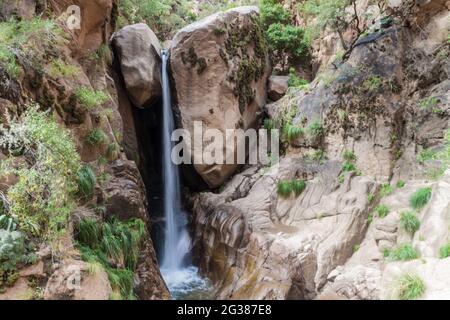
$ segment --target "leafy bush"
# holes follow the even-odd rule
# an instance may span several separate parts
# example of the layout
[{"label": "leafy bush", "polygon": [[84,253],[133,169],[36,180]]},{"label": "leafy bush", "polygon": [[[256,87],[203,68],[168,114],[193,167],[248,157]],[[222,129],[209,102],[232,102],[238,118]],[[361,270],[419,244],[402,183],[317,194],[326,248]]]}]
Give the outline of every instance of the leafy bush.
[{"label": "leafy bush", "polygon": [[88,110],[92,110],[92,109],[100,106],[106,102],[107,100],[108,102],[108,96],[102,91],[96,91],[89,88],[84,87],[79,89],[75,92],[75,96],[78,102],[82,105]]},{"label": "leafy bush", "polygon": [[11,286],[17,279],[15,271],[18,267],[35,261],[35,256],[32,254],[27,254],[23,234],[17,231],[9,231],[0,229],[0,291],[5,286]]},{"label": "leafy bush", "polygon": [[349,162],[345,162],[343,165],[342,169],[345,173],[346,172],[356,171],[356,167],[353,163]]},{"label": "leafy bush", "polygon": [[382,218],[386,217],[389,213],[389,209],[386,205],[382,204],[384,205],[379,205],[375,207],[375,210],[379,217]]},{"label": "leafy bush", "polygon": [[298,77],[294,68],[290,68],[289,72],[289,76],[288,85],[290,87],[297,88],[301,88],[307,85],[308,85],[309,82],[306,80]]},{"label": "leafy bush", "polygon": [[440,248],[439,253],[439,257],[442,259],[444,259],[450,256],[450,243],[447,243]]},{"label": "leafy bush", "polygon": [[280,196],[285,198],[289,197],[292,193],[293,190],[292,185],[290,181],[282,180],[283,181],[279,181],[277,187],[277,192]]},{"label": "leafy bush", "polygon": [[323,127],[321,121],[317,119],[313,119],[315,120],[312,120],[307,129],[308,133],[309,134],[314,137],[319,136],[323,134]]},{"label": "leafy bush", "polygon": [[370,91],[376,91],[380,88],[382,84],[382,80],[380,77],[376,76],[372,76],[365,80],[363,84],[363,89]]},{"label": "leafy bush", "polygon": [[412,244],[403,244],[397,247],[389,251],[388,259],[395,261],[405,261],[417,259],[419,256],[417,252],[411,245]]},{"label": "leafy bush", "polygon": [[91,146],[98,146],[102,145],[106,142],[107,138],[107,137],[103,130],[99,128],[94,128],[86,135],[85,140],[86,143]]},{"label": "leafy bush", "polygon": [[80,71],[80,70],[77,66],[73,65],[66,64],[63,60],[59,59],[56,59],[51,62],[49,70],[50,75],[54,78],[56,78],[60,76],[64,77],[77,75]]},{"label": "leafy bush", "polygon": [[401,180],[399,180],[396,185],[397,189],[398,187],[399,189],[404,187],[406,183],[405,181]]},{"label": "leafy bush", "polygon": [[96,178],[95,174],[90,166],[82,166],[77,172],[77,178],[78,190],[82,197],[89,198],[92,196],[96,182]]},{"label": "leafy bush", "polygon": [[398,298],[401,300],[414,300],[422,296],[425,291],[425,285],[421,278],[415,275],[410,274],[406,274],[401,277],[398,282]]},{"label": "leafy bush", "polygon": [[285,137],[288,142],[292,142],[294,140],[298,137],[302,135],[304,131],[303,130],[301,127],[291,124],[287,123],[283,128],[283,132]]},{"label": "leafy bush", "polygon": [[146,232],[144,222],[139,219],[133,219],[126,222],[121,222],[115,219],[101,223],[92,219],[84,219],[77,225],[76,236],[80,252],[83,260],[92,263],[100,263],[108,274],[110,282],[114,290],[120,292],[121,297],[127,299],[133,299],[133,280],[134,276],[133,271],[135,270],[139,255],[139,250],[142,239]]},{"label": "leafy bush", "polygon": [[292,188],[296,196],[300,195],[304,190],[306,187],[306,182],[303,180],[293,180],[292,183]]},{"label": "leafy bush", "polygon": [[432,192],[432,188],[426,187],[418,190],[410,196],[410,203],[411,207],[417,210],[421,209],[427,204],[431,197]]},{"label": "leafy bush", "polygon": [[393,188],[392,187],[389,183],[386,183],[382,185],[380,191],[381,197],[384,197],[389,195],[393,192]]},{"label": "leafy bush", "polygon": [[55,119],[42,112],[38,111],[38,106],[29,106],[19,120],[10,121],[9,128],[0,127],[0,146],[14,154],[18,151],[27,155],[27,162],[21,162],[19,166],[14,164],[14,156],[10,156],[7,160],[1,161],[0,174],[10,173],[18,176],[18,182],[9,189],[6,196],[9,202],[10,215],[17,218],[20,229],[31,234],[53,238],[66,228],[68,215],[74,204],[73,197],[77,191],[76,174],[80,166],[80,159],[69,131],[58,124]]},{"label": "leafy bush", "polygon": [[436,155],[436,152],[430,149],[423,149],[417,156],[417,161],[421,164],[425,163],[427,161],[435,159]]},{"label": "leafy bush", "polygon": [[[11,79],[15,79],[19,76],[23,67],[21,63],[28,67],[36,69],[40,69],[40,63],[43,59],[44,52],[36,49],[37,47],[48,46],[56,41],[57,37],[60,33],[61,29],[52,20],[48,19],[33,18],[19,21],[12,19],[0,23],[0,64],[6,71]],[[21,64],[19,64],[19,56]]]},{"label": "leafy bush", "polygon": [[262,0],[260,4],[260,12],[261,20],[264,26],[268,27],[273,24],[277,23],[284,24],[288,24],[290,21],[290,12],[284,9],[283,5],[279,3],[275,0]]},{"label": "leafy bush", "polygon": [[309,49],[308,43],[305,40],[305,36],[304,31],[302,28],[291,25],[284,25],[280,23],[274,23],[269,26],[266,32],[267,43],[277,58],[282,59],[283,56],[287,56],[293,58],[299,58],[307,54]]},{"label": "leafy bush", "polygon": [[352,151],[346,150],[345,150],[343,154],[343,159],[348,162],[352,162],[356,161],[356,156]]},{"label": "leafy bush", "polygon": [[400,222],[400,226],[405,230],[411,234],[414,235],[414,234],[420,227],[420,222],[419,220],[413,212],[405,212],[401,214]]}]

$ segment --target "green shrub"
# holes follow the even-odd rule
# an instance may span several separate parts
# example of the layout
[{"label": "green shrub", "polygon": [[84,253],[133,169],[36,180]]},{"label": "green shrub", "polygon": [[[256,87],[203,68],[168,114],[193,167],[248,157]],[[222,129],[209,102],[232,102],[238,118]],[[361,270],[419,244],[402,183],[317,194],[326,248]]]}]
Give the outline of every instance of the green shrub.
[{"label": "green shrub", "polygon": [[404,187],[406,183],[404,182],[406,181],[400,180],[399,180],[396,185],[397,189],[398,187],[399,189]]},{"label": "green shrub", "polygon": [[51,77],[56,78],[60,76],[65,77],[72,76],[76,75],[80,73],[80,69],[77,66],[73,65],[66,64],[62,59],[54,59],[50,64],[49,72]]},{"label": "green shrub", "polygon": [[410,196],[410,203],[411,207],[417,210],[421,209],[427,204],[431,197],[432,192],[432,188],[426,187],[418,190]]},{"label": "green shrub", "polygon": [[9,231],[0,229],[0,290],[6,286],[11,286],[18,279],[17,274],[15,271],[18,267],[34,262],[36,258],[34,254],[28,254],[26,250],[24,238],[21,232],[15,231]]},{"label": "green shrub", "polygon": [[288,24],[290,21],[290,12],[284,9],[283,5],[279,3],[275,0],[262,0],[260,4],[260,14],[261,20],[263,24],[266,28],[272,24],[278,23],[283,24]]},{"label": "green shrub", "polygon": [[375,207],[375,210],[379,217],[382,218],[386,217],[389,213],[390,210],[389,209],[386,205],[382,204],[384,205],[379,205]]},{"label": "green shrub", "polygon": [[292,142],[294,140],[298,137],[302,135],[304,131],[303,130],[301,127],[295,125],[289,124],[287,124],[283,127],[283,131],[285,138],[288,142]]},{"label": "green shrub", "polygon": [[420,227],[420,222],[419,220],[413,212],[405,212],[401,214],[400,222],[400,226],[405,230],[411,234],[414,235],[414,234]]},{"label": "green shrub", "polygon": [[289,197],[292,193],[293,189],[291,181],[282,180],[278,182],[277,188],[277,192],[281,197],[285,198]]},{"label": "green shrub", "polygon": [[375,194],[371,193],[369,193],[367,197],[368,202],[371,203],[373,202],[375,198]]},{"label": "green shrub", "polygon": [[352,162],[356,161],[356,156],[352,151],[346,150],[345,150],[343,154],[343,159],[348,162]]},{"label": "green shrub", "polygon": [[405,261],[417,259],[419,256],[417,252],[411,245],[412,244],[403,244],[398,246],[398,247],[391,250],[390,251],[388,257],[390,260],[397,261]]},{"label": "green shrub", "polygon": [[381,197],[385,197],[389,195],[393,192],[393,188],[392,187],[389,183],[386,183],[381,186],[380,193]]},{"label": "green shrub", "polygon": [[435,159],[436,155],[436,152],[430,149],[423,149],[417,156],[417,161],[421,164],[425,163],[427,161]]},{"label": "green shrub", "polygon": [[439,257],[442,259],[444,259],[450,256],[450,243],[447,243],[440,248],[439,253]]},{"label": "green shrub", "polygon": [[53,20],[49,19],[42,19],[37,17],[30,19],[24,19],[19,21],[12,18],[6,21],[0,23],[0,66],[5,69],[10,78],[17,79],[19,76],[23,67],[21,64],[25,64],[25,67],[35,68],[35,70],[40,68],[40,62],[44,60],[45,50],[40,50],[41,48],[50,47],[55,43],[61,30]]},{"label": "green shrub", "polygon": [[367,90],[368,91],[376,91],[380,88],[382,84],[382,80],[380,77],[376,76],[372,76],[365,80],[363,84],[363,89]]},{"label": "green shrub", "polygon": [[9,231],[15,231],[17,227],[17,221],[12,217],[5,214],[1,214],[0,217],[0,229],[3,229]]},{"label": "green shrub", "polygon": [[346,161],[343,165],[342,169],[345,173],[346,172],[356,171],[356,167],[353,163],[347,162]]},{"label": "green shrub", "polygon": [[296,196],[300,195],[304,190],[306,187],[306,182],[303,180],[293,180],[292,183],[292,188]]},{"label": "green shrub", "polygon": [[102,145],[106,142],[107,138],[107,137],[103,130],[99,128],[94,128],[86,135],[85,140],[86,143],[91,146],[98,146]]},{"label": "green shrub", "polygon": [[121,222],[115,219],[101,223],[92,219],[84,219],[78,224],[76,232],[77,245],[83,260],[90,263],[100,263],[108,274],[111,285],[114,290],[120,293],[120,296],[125,299],[134,299],[133,288],[134,271],[138,260],[140,247],[143,237],[146,234],[144,221],[137,219],[133,219],[126,222]]},{"label": "green shrub", "polygon": [[323,134],[323,128],[322,124],[320,120],[315,119],[313,120],[312,120],[307,129],[308,133],[309,134],[314,137],[319,136]]},{"label": "green shrub", "polygon": [[112,161],[116,160],[119,156],[120,152],[120,146],[115,142],[108,144],[108,146],[106,152],[106,157],[108,161]]},{"label": "green shrub", "polygon": [[26,162],[21,162],[19,166],[15,165],[13,155],[1,162],[0,173],[11,173],[16,175],[18,179],[17,183],[9,188],[6,196],[8,200],[10,215],[16,217],[21,230],[28,233],[54,239],[67,226],[68,216],[74,206],[74,196],[77,190],[76,179],[76,174],[80,166],[80,159],[69,131],[58,124],[55,119],[42,112],[38,112],[38,106],[29,106],[20,119],[9,123],[9,128],[0,128],[0,146],[13,154],[19,150],[35,155]]},{"label": "green shrub", "polygon": [[108,96],[102,91],[96,91],[86,87],[78,89],[75,93],[75,96],[78,102],[82,105],[88,110],[91,110],[102,105],[103,104],[109,100]]},{"label": "green shrub", "polygon": [[422,109],[424,110],[434,106],[438,104],[441,101],[436,97],[429,97],[420,101],[419,105],[420,109]]},{"label": "green shrub", "polygon": [[90,198],[92,196],[96,182],[96,178],[95,174],[90,166],[83,166],[78,170],[77,174],[77,178],[78,190],[82,197],[86,198]]},{"label": "green shrub", "polygon": [[415,275],[410,274],[406,274],[401,277],[398,282],[398,298],[401,300],[414,300],[422,296],[425,291],[425,285],[421,278]]},{"label": "green shrub", "polygon": [[305,40],[305,34],[302,28],[291,25],[286,25],[279,23],[274,23],[269,26],[266,32],[267,43],[278,59],[282,59],[283,56],[288,56],[292,58],[299,58],[303,56],[308,54],[309,47],[307,42]]},{"label": "green shrub", "polygon": [[289,73],[289,75],[288,86],[294,88],[301,88],[307,85],[308,85],[309,82],[306,80],[298,77],[294,68],[290,68]]},{"label": "green shrub", "polygon": [[263,127],[267,130],[269,131],[275,128],[275,124],[273,120],[271,119],[264,119],[263,123]]}]

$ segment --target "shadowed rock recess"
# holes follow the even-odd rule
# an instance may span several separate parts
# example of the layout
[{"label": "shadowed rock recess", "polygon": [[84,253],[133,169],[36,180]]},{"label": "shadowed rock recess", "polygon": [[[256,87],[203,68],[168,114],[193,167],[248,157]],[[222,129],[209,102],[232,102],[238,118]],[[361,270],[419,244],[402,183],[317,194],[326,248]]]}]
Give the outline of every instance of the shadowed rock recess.
[{"label": "shadowed rock recess", "polygon": [[[75,300],[138,299],[172,299],[166,283],[178,283],[162,277],[159,266],[164,231],[162,153],[162,120],[161,49],[168,49],[168,68],[176,127],[188,130],[194,138],[194,122],[200,121],[204,129],[274,129],[280,129],[280,162],[268,165],[202,164],[182,164],[182,211],[186,212],[191,240],[191,277],[198,266],[197,282],[212,284],[213,290],[181,293],[183,297],[213,297],[219,299],[371,299],[450,299],[450,1],[440,0],[261,1],[258,8],[243,0],[237,8],[227,9],[221,1],[149,1],[152,13],[138,0],[26,0],[0,0],[0,299]],[[214,144],[207,139],[183,156],[194,159]],[[70,5],[78,6],[80,15],[66,11]],[[77,18],[81,18],[79,27],[70,28]],[[237,150],[225,150],[224,158]]]}]

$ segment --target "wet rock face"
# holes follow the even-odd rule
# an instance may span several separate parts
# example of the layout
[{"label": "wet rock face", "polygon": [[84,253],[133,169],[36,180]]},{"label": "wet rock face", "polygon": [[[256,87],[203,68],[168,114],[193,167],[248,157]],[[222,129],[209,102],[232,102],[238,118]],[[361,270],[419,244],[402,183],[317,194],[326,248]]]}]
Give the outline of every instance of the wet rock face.
[{"label": "wet rock face", "polygon": [[[210,128],[217,129],[225,133],[226,129],[248,128],[254,125],[258,115],[265,103],[266,89],[266,82],[269,72],[268,56],[263,34],[259,22],[258,13],[256,7],[241,7],[221,13],[215,14],[180,30],[172,41],[170,62],[171,74],[173,80],[175,106],[179,114],[180,125],[191,132],[193,137],[194,121],[202,121],[204,130]],[[237,165],[212,165],[196,164],[195,169],[210,187],[218,187],[237,169]],[[203,149],[208,146],[211,142],[204,142]],[[194,150],[194,154],[202,152],[199,148]]]},{"label": "wet rock face", "polygon": [[160,75],[161,59],[160,55],[161,47],[159,41],[153,31],[144,23],[127,26],[112,35],[112,43],[117,53],[121,71],[127,91],[133,103],[138,107],[142,107],[150,105],[161,96],[161,84]]}]

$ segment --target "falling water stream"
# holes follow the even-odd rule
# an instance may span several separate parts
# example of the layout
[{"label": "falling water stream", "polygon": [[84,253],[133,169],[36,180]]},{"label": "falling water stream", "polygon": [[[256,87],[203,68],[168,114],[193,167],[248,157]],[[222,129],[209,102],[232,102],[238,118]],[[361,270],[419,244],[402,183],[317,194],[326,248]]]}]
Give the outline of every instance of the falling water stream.
[{"label": "falling water stream", "polygon": [[187,217],[186,213],[182,211],[180,191],[180,180],[178,168],[171,159],[171,153],[173,145],[171,138],[172,133],[175,127],[171,101],[170,85],[167,68],[169,55],[167,51],[163,49],[162,54],[162,82],[163,100],[162,149],[163,153],[162,158],[163,162],[163,204],[165,220],[164,245],[162,256],[161,270],[163,277],[167,284],[172,295],[175,299],[190,298],[207,298],[211,289],[209,281],[199,276],[197,268],[191,264],[190,258],[191,240],[187,228]]}]

